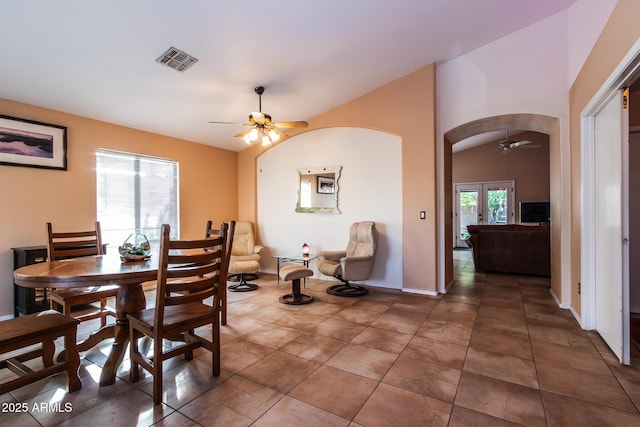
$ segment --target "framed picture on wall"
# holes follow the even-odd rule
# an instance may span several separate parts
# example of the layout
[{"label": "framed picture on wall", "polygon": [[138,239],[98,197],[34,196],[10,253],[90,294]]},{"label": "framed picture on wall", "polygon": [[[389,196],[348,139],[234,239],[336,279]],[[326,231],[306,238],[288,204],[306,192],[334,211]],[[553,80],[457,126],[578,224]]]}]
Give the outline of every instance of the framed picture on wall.
[{"label": "framed picture on wall", "polygon": [[67,127],[49,124],[7,116],[0,115],[0,165],[20,166],[63,170],[67,169],[66,151],[67,147],[66,133]]},{"label": "framed picture on wall", "polygon": [[321,176],[317,176],[317,193],[328,194],[335,194],[335,178],[331,177]]}]

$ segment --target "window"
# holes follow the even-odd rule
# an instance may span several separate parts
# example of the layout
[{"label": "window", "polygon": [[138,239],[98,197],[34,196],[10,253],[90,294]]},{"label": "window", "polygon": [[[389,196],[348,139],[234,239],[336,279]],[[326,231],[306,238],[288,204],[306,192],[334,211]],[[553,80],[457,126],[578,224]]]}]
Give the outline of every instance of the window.
[{"label": "window", "polygon": [[101,224],[103,242],[107,243],[111,246],[119,246],[130,234],[137,232],[145,234],[151,243],[159,244],[161,225],[166,223],[171,225],[171,239],[179,238],[178,197],[178,161],[98,149],[96,153],[97,217]]},{"label": "window", "polygon": [[311,182],[307,179],[301,179],[300,184],[301,188],[300,193],[300,207],[311,207]]}]

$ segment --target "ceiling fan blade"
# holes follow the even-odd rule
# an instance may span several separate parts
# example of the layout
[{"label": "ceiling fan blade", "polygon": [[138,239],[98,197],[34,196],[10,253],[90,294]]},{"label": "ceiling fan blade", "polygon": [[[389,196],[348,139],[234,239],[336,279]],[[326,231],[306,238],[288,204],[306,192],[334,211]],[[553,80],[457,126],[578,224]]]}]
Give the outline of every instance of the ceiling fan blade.
[{"label": "ceiling fan blade", "polygon": [[210,121],[207,123],[214,124],[223,124],[240,125],[247,125],[244,123],[237,122],[233,122],[215,121]]},{"label": "ceiling fan blade", "polygon": [[234,137],[238,138],[242,138],[254,129],[255,128],[251,128],[242,131],[234,136]]},{"label": "ceiling fan blade", "polygon": [[515,148],[516,147],[520,147],[525,145],[530,144],[533,142],[531,141],[518,141],[511,144],[511,147]]},{"label": "ceiling fan blade", "polygon": [[273,126],[279,128],[304,128],[308,127],[308,123],[305,121],[290,121],[288,122],[276,122],[272,123]]}]

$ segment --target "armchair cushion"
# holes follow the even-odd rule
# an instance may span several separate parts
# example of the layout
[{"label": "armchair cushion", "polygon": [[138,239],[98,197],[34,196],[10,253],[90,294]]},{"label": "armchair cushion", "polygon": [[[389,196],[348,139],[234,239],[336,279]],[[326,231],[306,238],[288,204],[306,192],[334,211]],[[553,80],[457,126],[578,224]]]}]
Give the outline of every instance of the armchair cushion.
[{"label": "armchair cushion", "polygon": [[234,264],[239,262],[254,261],[259,263],[261,258],[260,253],[263,248],[263,246],[255,244],[255,240],[252,223],[240,221],[236,223],[230,260],[230,272],[234,272]]}]

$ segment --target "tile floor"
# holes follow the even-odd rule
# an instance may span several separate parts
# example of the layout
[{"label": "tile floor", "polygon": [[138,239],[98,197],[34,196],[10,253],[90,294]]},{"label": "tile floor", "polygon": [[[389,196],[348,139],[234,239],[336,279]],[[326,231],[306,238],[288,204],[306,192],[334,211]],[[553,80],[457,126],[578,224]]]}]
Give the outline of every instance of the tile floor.
[{"label": "tile floor", "polygon": [[[433,297],[374,289],[368,296],[350,299],[325,294],[326,281],[309,280],[305,292],[315,297],[313,304],[291,307],[278,302],[278,296],[289,292],[289,284],[276,284],[276,276],[262,275],[258,292],[230,294],[228,325],[222,331],[222,375],[211,378],[210,355],[202,350],[191,363],[178,358],[166,364],[163,404],[154,407],[150,396],[151,381],[148,375],[135,385],[128,381],[128,364],[125,359],[115,386],[97,387],[100,368],[108,352],[108,344],[84,353],[81,371],[83,389],[72,394],[64,393],[64,375],[57,375],[1,396],[0,426],[200,426],[463,426],[478,425],[623,426],[640,425],[640,370],[620,366],[597,334],[581,330],[569,312],[558,308],[550,296],[548,279],[475,273],[468,251],[455,251],[456,283],[445,296]],[[28,411],[20,414],[12,403],[26,404]]]}]

